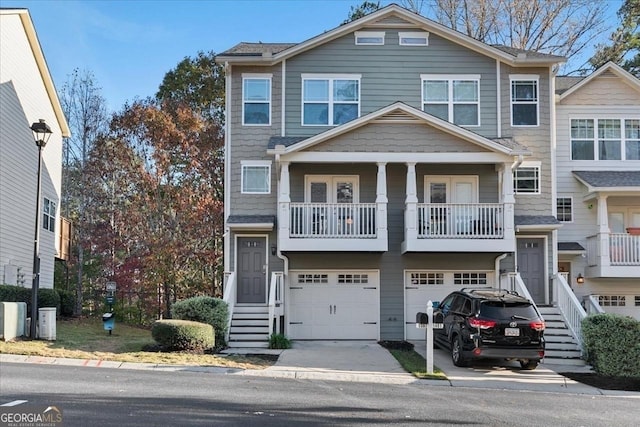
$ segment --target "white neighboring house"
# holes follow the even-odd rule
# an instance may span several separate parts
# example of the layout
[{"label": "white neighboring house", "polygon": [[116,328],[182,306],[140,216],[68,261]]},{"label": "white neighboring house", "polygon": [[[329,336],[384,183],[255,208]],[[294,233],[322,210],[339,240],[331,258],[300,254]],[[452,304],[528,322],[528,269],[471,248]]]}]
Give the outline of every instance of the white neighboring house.
[{"label": "white neighboring house", "polygon": [[604,311],[628,315],[640,319],[640,237],[633,228],[640,227],[640,80],[613,63],[607,63],[586,78],[557,77],[556,103],[557,145],[557,217],[564,225],[558,232],[558,267],[568,275],[568,280],[579,299],[584,300],[587,311],[593,311],[595,301]]},{"label": "white neighboring house", "polygon": [[62,139],[71,135],[29,13],[27,9],[0,9],[0,283],[32,287],[32,278],[36,206],[38,151],[30,126],[43,118],[53,132],[43,152],[41,203],[40,255],[41,261],[39,287],[44,288],[53,288],[54,265],[55,259],[64,257],[66,251],[61,247],[60,234],[61,227],[60,204],[62,173]]}]

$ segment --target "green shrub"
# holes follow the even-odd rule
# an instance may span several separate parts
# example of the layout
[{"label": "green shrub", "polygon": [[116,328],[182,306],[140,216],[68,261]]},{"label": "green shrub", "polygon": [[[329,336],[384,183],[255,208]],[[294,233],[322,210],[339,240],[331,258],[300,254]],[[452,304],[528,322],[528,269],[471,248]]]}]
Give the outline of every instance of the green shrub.
[{"label": "green shrub", "polygon": [[596,372],[603,375],[612,376],[640,377],[640,321],[631,318],[609,313],[588,316],[582,323],[583,345],[587,361],[591,364]]},{"label": "green shrub", "polygon": [[[7,302],[27,302],[27,315],[29,318],[31,311],[31,303],[32,291],[31,287],[25,288],[27,287],[8,285],[0,285],[0,301]],[[56,307],[58,313],[60,313],[60,298],[56,290],[41,288],[38,291],[38,308],[47,307]]]},{"label": "green shrub", "polygon": [[74,291],[70,291],[58,289],[57,291],[60,299],[60,308],[59,312],[60,316],[65,317],[71,317],[74,315],[74,311],[76,302],[76,295]]},{"label": "green shrub", "polygon": [[289,339],[283,334],[272,334],[269,339],[269,349],[287,349],[291,348],[291,343]]},{"label": "green shrub", "polygon": [[189,351],[194,351],[201,352],[214,347],[215,343],[213,328],[210,324],[184,320],[166,319],[156,321],[152,327],[152,338],[159,344],[168,350]]},{"label": "green shrub", "polygon": [[229,316],[228,306],[222,299],[205,296],[197,296],[174,303],[172,307],[172,318],[200,322],[209,324],[214,328],[216,343],[220,346],[225,345],[225,336],[227,329],[227,324]]}]

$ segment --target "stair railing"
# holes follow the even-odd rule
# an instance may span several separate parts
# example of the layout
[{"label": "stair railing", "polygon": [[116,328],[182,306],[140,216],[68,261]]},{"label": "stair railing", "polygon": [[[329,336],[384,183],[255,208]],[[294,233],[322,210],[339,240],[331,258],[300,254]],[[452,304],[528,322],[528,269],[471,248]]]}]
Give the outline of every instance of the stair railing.
[{"label": "stair railing", "polygon": [[268,308],[269,324],[269,334],[282,333],[280,330],[280,323],[278,320],[283,313],[283,296],[284,272],[272,272],[269,290]]},{"label": "stair railing", "polygon": [[553,286],[554,292],[554,298],[567,326],[576,340],[582,352],[582,347],[583,343],[581,329],[582,320],[587,316],[586,312],[578,300],[576,296],[562,275],[556,273],[553,277],[555,286]]},{"label": "stair railing", "polygon": [[599,314],[606,313],[602,307],[599,303],[599,295],[589,295],[584,299],[585,305],[585,310],[588,315],[595,314]]},{"label": "stair railing", "polygon": [[225,272],[224,275],[223,300],[227,305],[228,309],[228,313],[227,326],[225,336],[225,340],[228,344],[229,338],[231,323],[235,306],[237,288],[236,285],[236,277],[235,272]]},{"label": "stair railing", "polygon": [[508,282],[508,286],[509,290],[516,292],[530,301],[534,303],[534,301],[526,286],[518,272],[507,272]]}]

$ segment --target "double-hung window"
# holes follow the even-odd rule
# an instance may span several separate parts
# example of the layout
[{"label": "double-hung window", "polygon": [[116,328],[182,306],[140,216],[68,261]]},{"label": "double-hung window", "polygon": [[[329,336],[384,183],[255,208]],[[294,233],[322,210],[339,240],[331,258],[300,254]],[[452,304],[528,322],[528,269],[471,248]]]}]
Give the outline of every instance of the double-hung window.
[{"label": "double-hung window", "polygon": [[428,113],[440,118],[461,126],[479,126],[480,122],[479,111],[479,87],[480,75],[443,76],[439,75],[421,75],[422,85],[422,96],[423,110]]},{"label": "double-hung window", "polygon": [[601,119],[580,118],[571,120],[571,160],[640,160],[640,119],[625,119],[611,118]]},{"label": "double-hung window", "polygon": [[302,98],[303,104],[302,125],[326,125],[330,126],[341,125],[360,116],[360,75],[316,75],[302,74]]},{"label": "double-hung window", "polygon": [[244,194],[269,194],[271,186],[270,174],[271,162],[269,161],[242,161],[241,164],[242,168],[241,179],[241,192]]},{"label": "double-hung window", "polygon": [[523,162],[514,172],[514,193],[519,194],[540,194],[540,172],[541,166],[540,162]]},{"label": "double-hung window", "polygon": [[572,197],[558,197],[557,200],[557,217],[558,221],[563,222],[572,222]]},{"label": "double-hung window", "polygon": [[53,232],[55,231],[56,209],[56,203],[48,198],[44,198],[43,213],[43,228],[49,231]]},{"label": "double-hung window", "polygon": [[271,125],[271,75],[243,74],[243,125]]},{"label": "double-hung window", "polygon": [[511,89],[511,120],[512,126],[538,126],[539,122],[539,76],[535,75],[510,75]]}]

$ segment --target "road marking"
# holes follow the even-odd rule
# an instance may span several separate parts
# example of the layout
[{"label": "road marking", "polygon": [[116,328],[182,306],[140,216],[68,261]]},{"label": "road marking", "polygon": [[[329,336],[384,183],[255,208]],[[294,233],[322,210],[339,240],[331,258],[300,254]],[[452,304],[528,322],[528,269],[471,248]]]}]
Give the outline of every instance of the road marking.
[{"label": "road marking", "polygon": [[7,407],[15,406],[29,402],[26,400],[17,400],[10,402],[0,405],[0,406]]}]

